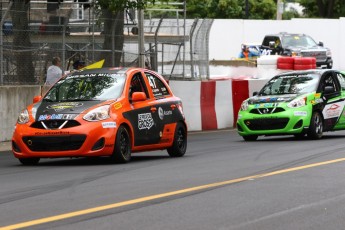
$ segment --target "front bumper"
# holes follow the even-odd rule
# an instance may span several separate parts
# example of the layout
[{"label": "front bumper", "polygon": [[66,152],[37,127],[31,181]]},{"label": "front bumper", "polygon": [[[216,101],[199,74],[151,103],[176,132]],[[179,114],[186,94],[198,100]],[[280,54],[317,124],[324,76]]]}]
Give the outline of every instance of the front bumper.
[{"label": "front bumper", "polygon": [[38,157],[43,158],[66,157],[106,156],[111,155],[113,151],[115,139],[115,135],[117,130],[117,127],[107,128],[102,127],[102,121],[98,122],[84,122],[80,126],[63,129],[50,130],[33,128],[26,125],[17,124],[12,139],[12,150],[15,157],[20,158]]},{"label": "front bumper", "polygon": [[310,124],[311,114],[305,110],[297,109],[286,110],[286,111],[275,114],[253,114],[247,111],[240,111],[238,115],[237,126],[238,133],[242,136],[251,135],[274,135],[297,134],[305,132],[308,128]]}]

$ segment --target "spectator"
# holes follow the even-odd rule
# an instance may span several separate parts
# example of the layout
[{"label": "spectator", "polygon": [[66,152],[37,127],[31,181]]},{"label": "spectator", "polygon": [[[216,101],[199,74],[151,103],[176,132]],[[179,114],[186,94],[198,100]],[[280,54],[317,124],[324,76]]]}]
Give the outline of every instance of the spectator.
[{"label": "spectator", "polygon": [[62,76],[61,61],[59,57],[54,57],[52,60],[52,65],[48,68],[47,73],[46,80],[45,84],[48,85],[52,85],[56,83],[61,77]]},{"label": "spectator", "polygon": [[79,70],[85,67],[85,62],[84,61],[76,60],[73,64],[74,71],[75,70]]},{"label": "spectator", "polygon": [[241,53],[239,54],[239,58],[243,58],[247,59],[252,57],[256,57],[260,55],[259,54],[255,53],[250,50],[248,46],[244,45],[243,45]]}]

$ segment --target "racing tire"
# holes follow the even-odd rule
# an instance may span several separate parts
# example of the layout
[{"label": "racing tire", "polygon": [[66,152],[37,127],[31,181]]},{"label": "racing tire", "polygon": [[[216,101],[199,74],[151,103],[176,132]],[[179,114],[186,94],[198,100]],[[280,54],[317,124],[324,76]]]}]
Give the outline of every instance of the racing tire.
[{"label": "racing tire", "polygon": [[309,129],[308,134],[307,134],[309,138],[314,140],[321,139],[323,134],[323,120],[321,114],[318,112],[314,112],[312,115]]},{"label": "racing tire", "polygon": [[30,166],[37,165],[40,160],[40,158],[18,158],[18,160],[19,160],[21,164]]},{"label": "racing tire", "polygon": [[258,137],[257,135],[245,135],[247,136],[242,136],[242,138],[246,141],[255,141],[259,138]]},{"label": "racing tire", "polygon": [[294,70],[303,70],[314,69],[315,67],[314,65],[310,64],[295,64],[293,67]]},{"label": "racing tire", "polygon": [[278,69],[287,70],[293,70],[294,68],[294,64],[292,63],[277,63],[277,67]]},{"label": "racing tire", "polygon": [[111,161],[114,163],[128,163],[131,159],[131,141],[128,130],[123,126],[120,126],[117,131],[114,149],[112,154],[111,157]]},{"label": "racing tire", "polygon": [[315,65],[316,63],[316,58],[312,57],[294,57],[294,64],[297,65]]},{"label": "racing tire", "polygon": [[170,157],[181,157],[185,154],[187,147],[187,131],[185,125],[180,122],[178,122],[176,126],[175,131],[173,143],[171,147],[167,148],[167,151]]}]

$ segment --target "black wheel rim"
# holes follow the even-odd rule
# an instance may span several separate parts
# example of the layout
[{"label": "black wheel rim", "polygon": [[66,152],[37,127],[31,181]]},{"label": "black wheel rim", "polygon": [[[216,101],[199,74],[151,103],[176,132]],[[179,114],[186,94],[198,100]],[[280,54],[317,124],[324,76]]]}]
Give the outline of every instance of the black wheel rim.
[{"label": "black wheel rim", "polygon": [[315,133],[318,134],[322,134],[323,129],[322,125],[322,121],[319,115],[316,115],[314,119]]},{"label": "black wheel rim", "polygon": [[124,155],[124,158],[128,159],[129,155],[130,155],[129,152],[129,139],[127,133],[124,131],[121,132],[120,141],[120,151],[122,155],[123,157]]},{"label": "black wheel rim", "polygon": [[181,129],[178,129],[177,138],[177,145],[180,150],[183,150],[185,147],[185,133],[183,128],[179,128]]}]

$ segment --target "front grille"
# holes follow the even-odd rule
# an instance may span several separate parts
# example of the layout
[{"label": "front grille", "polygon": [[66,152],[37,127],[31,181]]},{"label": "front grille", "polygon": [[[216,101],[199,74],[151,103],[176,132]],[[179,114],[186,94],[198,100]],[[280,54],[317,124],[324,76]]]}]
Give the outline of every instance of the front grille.
[{"label": "front grille", "polygon": [[61,151],[78,150],[83,144],[86,138],[86,135],[63,135],[61,136],[27,136],[22,138],[23,141],[26,145],[31,151]]},{"label": "front grille", "polygon": [[284,112],[285,110],[284,108],[278,107],[274,107],[272,108],[257,108],[250,110],[250,113],[255,114],[271,114],[275,113]]},{"label": "front grille", "polygon": [[77,126],[81,125],[80,124],[78,121],[74,120],[45,120],[43,121],[38,121],[34,122],[31,126],[32,128],[45,129],[60,129],[69,128]]},{"label": "front grille", "polygon": [[315,57],[317,62],[321,61],[325,61],[327,59],[326,52],[324,51],[302,51],[301,54],[302,57]]},{"label": "front grille", "polygon": [[261,119],[245,120],[244,122],[247,127],[251,130],[274,130],[281,129],[285,128],[289,121],[289,118],[269,118],[267,119]]}]

